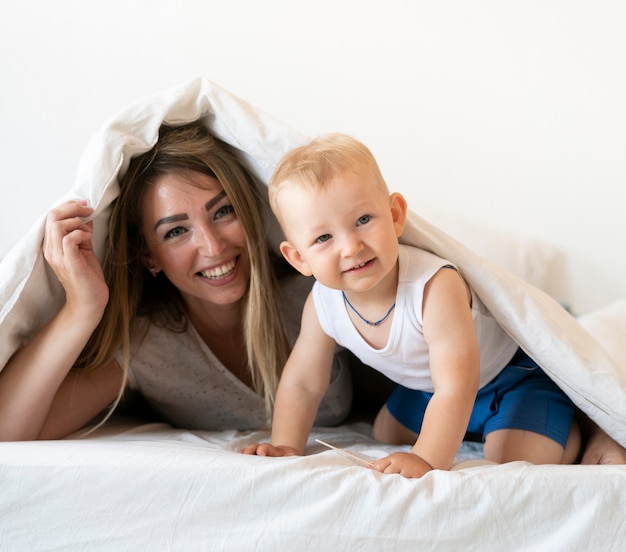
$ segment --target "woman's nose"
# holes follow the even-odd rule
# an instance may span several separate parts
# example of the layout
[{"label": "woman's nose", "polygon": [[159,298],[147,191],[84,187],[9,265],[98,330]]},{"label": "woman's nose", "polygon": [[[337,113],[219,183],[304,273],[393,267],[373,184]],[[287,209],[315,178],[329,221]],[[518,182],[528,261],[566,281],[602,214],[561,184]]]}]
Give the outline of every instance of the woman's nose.
[{"label": "woman's nose", "polygon": [[206,227],[201,227],[196,233],[196,243],[199,253],[208,257],[218,256],[224,250],[224,241],[218,232],[213,229]]}]

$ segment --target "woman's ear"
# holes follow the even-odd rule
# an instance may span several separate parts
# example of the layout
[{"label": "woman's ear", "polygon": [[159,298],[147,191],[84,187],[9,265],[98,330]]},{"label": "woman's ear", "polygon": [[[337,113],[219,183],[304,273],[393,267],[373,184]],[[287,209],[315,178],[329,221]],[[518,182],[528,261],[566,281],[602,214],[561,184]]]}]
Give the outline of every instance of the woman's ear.
[{"label": "woman's ear", "polygon": [[288,241],[283,241],[280,245],[280,250],[283,256],[291,266],[292,266],[299,272],[305,276],[311,276],[312,274],[308,264],[304,261],[298,250]]},{"label": "woman's ear", "polygon": [[402,194],[395,192],[390,195],[390,207],[395,230],[398,237],[401,235],[404,229],[406,221],[408,208],[406,200]]},{"label": "woman's ear", "polygon": [[141,254],[141,260],[143,264],[151,274],[152,276],[156,276],[161,270],[161,267],[156,263],[151,255],[148,251],[143,251]]}]

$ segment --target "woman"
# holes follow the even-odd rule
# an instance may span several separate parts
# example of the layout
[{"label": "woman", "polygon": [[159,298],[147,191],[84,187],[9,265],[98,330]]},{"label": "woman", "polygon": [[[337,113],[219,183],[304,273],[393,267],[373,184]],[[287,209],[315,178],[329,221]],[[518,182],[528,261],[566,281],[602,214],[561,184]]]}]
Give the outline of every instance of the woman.
[{"label": "woman", "polygon": [[[103,411],[118,404],[128,383],[140,393],[158,415],[175,426],[216,430],[228,428],[249,429],[263,425],[268,420],[279,375],[298,330],[299,316],[310,283],[287,271],[283,262],[269,252],[263,214],[266,210],[257,187],[228,146],[213,137],[200,122],[177,128],[162,126],[155,148],[132,160],[120,183],[121,190],[111,213],[104,265],[101,269],[92,247],[91,207],[73,200],[48,213],[43,254],[66,291],[66,303],[47,325],[11,359],[0,375],[0,440],[58,439],[83,427]],[[346,416],[350,403],[350,382],[346,363],[338,355],[329,392],[318,422],[326,424],[338,423]]]}]

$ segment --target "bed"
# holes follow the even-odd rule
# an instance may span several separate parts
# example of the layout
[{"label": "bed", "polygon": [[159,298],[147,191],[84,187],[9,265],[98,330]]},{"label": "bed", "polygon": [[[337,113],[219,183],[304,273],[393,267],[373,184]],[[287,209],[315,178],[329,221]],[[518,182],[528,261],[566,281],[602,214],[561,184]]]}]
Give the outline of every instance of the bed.
[{"label": "bed", "polygon": [[[354,415],[340,427],[315,427],[304,456],[278,459],[245,456],[237,453],[245,444],[269,438],[268,431],[188,431],[130,411],[119,413],[91,435],[76,434],[59,441],[0,443],[0,551],[76,550],[252,550],[381,551],[410,550],[603,550],[626,549],[626,466],[534,466],[521,461],[497,466],[483,461],[481,444],[463,443],[451,472],[434,470],[419,480],[380,474],[361,465],[358,460],[323,446],[316,438],[362,457],[376,457],[409,447],[388,447],[372,440],[370,419]],[[626,299],[574,318],[547,293],[556,253],[549,245],[524,237],[490,232],[471,224],[434,213],[423,216],[414,213],[403,240],[449,256],[461,267],[474,287],[491,301],[487,306],[524,348],[529,351],[586,414],[622,445],[626,445]],[[111,200],[116,196],[116,175],[127,166],[130,156],[151,147],[161,121],[180,122],[202,118],[218,136],[240,149],[242,158],[259,181],[266,182],[279,155],[307,139],[204,78],[195,80],[138,102],[108,121],[87,148],[69,197],[84,197],[96,206],[95,228],[105,228]],[[0,365],[53,314],[62,300],[62,291],[49,273],[39,252],[43,226],[40,219],[0,264]]]}]

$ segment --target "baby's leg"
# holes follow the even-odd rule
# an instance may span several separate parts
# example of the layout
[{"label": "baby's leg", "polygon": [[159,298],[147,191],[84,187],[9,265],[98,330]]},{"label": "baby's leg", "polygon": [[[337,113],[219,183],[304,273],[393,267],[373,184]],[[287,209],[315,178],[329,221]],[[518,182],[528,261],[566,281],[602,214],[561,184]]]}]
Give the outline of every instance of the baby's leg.
[{"label": "baby's leg", "polygon": [[485,459],[499,463],[520,460],[540,464],[575,463],[581,444],[580,426],[574,419],[575,405],[536,363],[522,351],[518,351],[511,361],[492,382],[479,391],[477,403],[486,414],[483,429]]},{"label": "baby's leg", "polygon": [[582,459],[580,464],[626,464],[626,449],[610,437],[599,427],[595,423],[589,422],[590,426],[588,430],[589,434]]},{"label": "baby's leg", "polygon": [[573,423],[565,448],[561,444],[546,436],[531,431],[514,429],[503,429],[494,431],[486,435],[484,447],[485,460],[501,463],[515,461],[526,461],[535,464],[571,464],[575,462],[579,452],[581,443],[581,437],[578,425]]},{"label": "baby's leg", "polygon": [[413,445],[417,440],[427,406],[433,394],[411,389],[398,385],[377,415],[373,425],[374,438],[380,442],[397,445],[408,444]]},{"label": "baby's leg", "polygon": [[392,416],[385,404],[381,409],[376,417],[373,426],[373,435],[376,440],[385,444],[402,445],[412,445],[417,441],[418,434],[402,424]]}]

